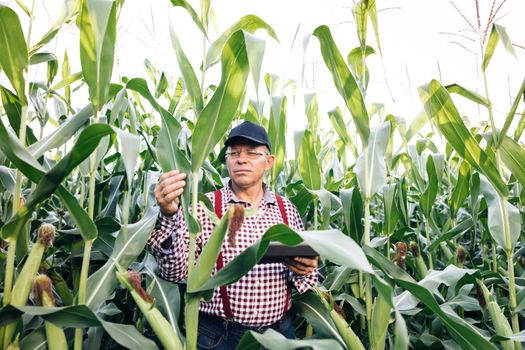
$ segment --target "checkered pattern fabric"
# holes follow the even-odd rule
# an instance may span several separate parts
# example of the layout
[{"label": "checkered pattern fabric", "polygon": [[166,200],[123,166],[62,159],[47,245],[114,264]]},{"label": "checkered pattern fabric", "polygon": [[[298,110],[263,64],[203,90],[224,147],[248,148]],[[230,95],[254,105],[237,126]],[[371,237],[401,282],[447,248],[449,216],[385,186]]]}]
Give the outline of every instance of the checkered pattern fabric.
[{"label": "checkered pattern fabric", "polygon": [[[305,276],[294,275],[285,265],[279,263],[258,264],[247,274],[236,283],[227,286],[227,292],[235,321],[249,327],[258,327],[270,325],[282,318],[285,310],[289,309],[290,305],[285,308],[287,285],[290,281],[301,294],[307,291],[317,282],[317,270]],[[162,278],[174,282],[178,282],[187,278],[189,233],[180,209],[172,218],[159,214],[155,229],[150,235],[148,243],[157,256],[158,267]],[[222,252],[225,264],[231,261],[245,249],[261,238],[268,228],[283,221],[274,193],[266,188],[264,196],[257,215],[246,217],[241,228],[237,233],[235,246],[231,246],[225,239],[222,248]],[[209,239],[214,226],[200,205],[198,211],[198,216],[202,226],[202,231],[197,240],[196,259],[197,259],[205,242]],[[219,290],[215,289],[212,300],[200,303],[200,311],[209,314],[226,318]],[[299,231],[304,229],[299,215],[294,205],[288,200],[283,198],[284,205],[290,227]],[[226,212],[228,205],[234,203],[240,204],[247,208],[249,204],[238,199],[232,191],[229,185],[222,189],[222,213]],[[206,194],[214,203],[214,192]]]}]

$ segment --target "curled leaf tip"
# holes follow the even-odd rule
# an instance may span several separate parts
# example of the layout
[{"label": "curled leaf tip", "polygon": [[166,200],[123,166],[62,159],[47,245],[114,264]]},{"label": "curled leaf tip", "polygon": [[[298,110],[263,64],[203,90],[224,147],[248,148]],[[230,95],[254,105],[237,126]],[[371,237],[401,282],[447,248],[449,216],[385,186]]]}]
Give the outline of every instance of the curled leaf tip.
[{"label": "curled leaf tip", "polygon": [[38,230],[38,241],[42,244],[47,248],[51,246],[53,242],[55,235],[55,228],[52,224],[44,223],[42,224],[41,224]]},{"label": "curled leaf tip", "polygon": [[126,272],[127,278],[129,282],[132,287],[143,300],[149,303],[153,303],[153,299],[143,288],[141,284],[141,279],[139,274],[135,271],[130,270]]},{"label": "curled leaf tip", "polygon": [[52,281],[48,276],[44,274],[40,274],[33,278],[32,291],[34,301],[37,306],[43,306],[43,295],[45,292],[54,305],[55,300],[52,291]]},{"label": "curled leaf tip", "polygon": [[233,205],[229,212],[228,238],[228,242],[231,246],[235,246],[236,242],[236,236],[237,232],[241,227],[243,223],[244,219],[244,207],[241,205]]}]

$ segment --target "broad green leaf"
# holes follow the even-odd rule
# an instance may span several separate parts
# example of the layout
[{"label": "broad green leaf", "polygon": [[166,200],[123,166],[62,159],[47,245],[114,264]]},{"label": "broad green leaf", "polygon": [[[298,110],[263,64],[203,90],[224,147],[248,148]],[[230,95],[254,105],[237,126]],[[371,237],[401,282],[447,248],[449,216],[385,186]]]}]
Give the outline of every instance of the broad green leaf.
[{"label": "broad green leaf", "polygon": [[232,35],[224,47],[222,55],[222,70],[221,81],[210,101],[202,111],[196,123],[192,139],[192,172],[196,173],[204,162],[213,148],[225,134],[237,112],[242,100],[244,93],[245,85],[249,70],[245,42],[243,33],[239,31]]},{"label": "broad green leaf", "polygon": [[112,0],[82,0],[82,9],[80,15],[80,54],[83,77],[89,88],[89,96],[95,110],[100,111],[108,99],[110,82],[113,68],[114,52],[116,37],[116,3]]},{"label": "broad green leaf", "polygon": [[207,40],[207,36],[206,27],[201,21],[199,17],[191,5],[185,0],[171,0],[172,5],[175,6],[181,7],[185,9],[191,17],[196,25],[206,38]]},{"label": "broad green leaf", "polygon": [[386,175],[385,155],[390,133],[390,123],[388,122],[380,125],[372,130],[367,146],[357,160],[356,165],[356,174],[360,188],[365,199],[370,199],[386,181]]},{"label": "broad green leaf", "polygon": [[256,350],[263,346],[268,349],[273,349],[288,350],[308,348],[314,350],[334,350],[343,349],[340,344],[336,340],[332,339],[288,339],[276,331],[270,328],[263,333],[262,334],[254,331],[249,331],[244,334],[236,348],[240,350]]},{"label": "broad green leaf", "polygon": [[184,52],[177,35],[176,34],[174,29],[170,25],[170,33],[172,44],[174,48],[178,64],[186,90],[188,93],[192,101],[193,107],[197,116],[200,114],[204,106],[203,97],[201,93],[201,88],[192,66]]},{"label": "broad green leaf", "polygon": [[136,349],[158,349],[154,342],[144,337],[134,326],[104,321],[85,305],[79,305],[63,307],[41,307],[31,306],[15,307],[8,305],[0,308],[0,318],[2,321],[0,325],[4,325],[16,320],[18,316],[23,314],[42,317],[45,320],[62,327],[98,327],[102,326],[117,343],[127,348]]},{"label": "broad green leaf", "polygon": [[429,121],[430,120],[426,113],[422,110],[415,118],[410,125],[405,135],[405,142],[409,142]]},{"label": "broad green leaf", "polygon": [[145,260],[145,269],[151,281],[150,286],[153,285],[151,292],[152,297],[155,299],[155,305],[167,319],[177,334],[181,334],[178,325],[178,321],[180,314],[180,292],[178,286],[178,284],[169,282],[160,278],[157,271],[157,263],[155,258],[148,253]]},{"label": "broad green leaf", "polygon": [[459,209],[467,197],[469,193],[470,171],[470,166],[467,161],[462,161],[458,172],[456,185],[454,187],[452,194],[450,198],[449,205],[451,215],[454,219],[456,217]]},{"label": "broad green leaf", "polygon": [[506,167],[510,170],[513,176],[525,187],[525,164],[521,162],[525,161],[525,149],[519,144],[510,138],[500,133],[500,152],[501,158]]},{"label": "broad green leaf", "polygon": [[81,7],[81,1],[73,0],[64,0],[62,8],[59,16],[50,29],[42,36],[38,42],[29,49],[29,55],[32,56],[41,48],[46,44],[50,42],[59,33],[60,29],[64,28],[66,24],[70,23],[77,16],[80,11]]},{"label": "broad green leaf", "polygon": [[113,130],[108,126],[100,124],[93,124],[85,129],[80,135],[70,152],[63,158],[48,172],[43,176],[23,207],[2,227],[2,238],[10,237],[19,234],[29,219],[37,205],[54,193],[60,185],[63,179],[76,167],[93,152],[102,137],[112,134]]},{"label": "broad green leaf", "polygon": [[380,53],[381,53],[381,48],[379,36],[379,32],[378,25],[377,16],[376,1],[374,0],[367,0],[367,12],[373,28],[375,36],[376,42],[378,48]]},{"label": "broad green leaf", "polygon": [[316,332],[318,334],[322,337],[336,339],[340,346],[346,345],[328,310],[319,298],[318,296],[312,293],[306,293],[300,300],[295,303],[300,311],[301,315],[307,319],[308,323],[312,325]]},{"label": "broad green leaf", "polygon": [[3,70],[14,89],[22,106],[26,106],[28,103],[25,91],[25,80],[24,75],[27,70],[29,62],[28,53],[23,31],[18,17],[12,9],[4,5],[0,5],[0,53],[0,69]]},{"label": "broad green leaf", "polygon": [[357,159],[358,152],[353,139],[348,131],[346,124],[343,118],[343,115],[339,107],[337,107],[329,111],[328,113],[332,126],[335,130],[337,134],[342,141],[349,149]]},{"label": "broad green leaf", "polygon": [[[188,289],[188,293],[201,293],[222,285],[234,283],[247,273],[262,258],[268,247],[270,241],[278,241],[284,244],[292,246],[304,242],[308,244],[322,256],[327,258],[334,263],[361,271],[373,274],[374,273],[367,261],[359,245],[349,237],[337,230],[311,231],[296,232],[287,226],[282,224],[277,224],[268,229],[261,239],[248,248],[226,265],[197,290]],[[347,254],[350,250],[353,254]]]},{"label": "broad green leaf", "polygon": [[317,190],[321,188],[321,169],[318,163],[318,157],[315,151],[314,146],[314,141],[312,133],[307,129],[304,134],[299,152],[297,161],[300,173],[304,183],[307,188],[313,190]]},{"label": "broad green leaf", "polygon": [[312,93],[304,94],[305,109],[308,122],[308,127],[315,136],[318,132],[319,120],[319,111],[317,95]]},{"label": "broad green leaf", "polygon": [[345,224],[346,232],[354,241],[360,243],[362,240],[364,228],[362,223],[363,217],[363,201],[359,190],[356,186],[351,189],[340,189],[340,195],[343,208],[343,216]]},{"label": "broad green leaf", "polygon": [[[19,136],[20,130],[20,123],[21,119],[22,107],[18,98],[15,94],[6,88],[0,85],[0,92],[2,104],[9,121],[9,123],[15,132],[17,136]],[[26,139],[25,141],[26,145],[30,145],[34,144],[37,140],[31,128],[26,125]]]},{"label": "broad green leaf", "polygon": [[462,235],[472,229],[473,225],[473,219],[469,218],[463,221],[462,221],[442,235],[436,239],[428,246],[428,250],[431,251],[437,248],[443,242],[450,240],[458,235]]},{"label": "broad green leaf", "polygon": [[[451,310],[443,310],[432,295],[428,289],[418,284],[404,271],[389,261],[373,248],[364,246],[363,250],[374,265],[385,273],[404,289],[409,292],[423,303],[440,319],[447,328],[451,335],[462,349],[470,349],[474,350],[485,349],[496,349],[496,347],[484,337],[471,325],[463,319],[458,316]],[[450,278],[458,280],[470,270],[451,268]],[[436,282],[438,286],[441,282]]]},{"label": "broad green leaf", "polygon": [[253,34],[258,29],[263,29],[274,39],[278,42],[278,39],[276,34],[272,27],[256,15],[251,14],[244,16],[226,30],[221,35],[210,47],[207,54],[204,66],[204,71],[219,61],[220,56],[224,46],[230,37],[235,33],[240,30]]},{"label": "broad green leaf", "polygon": [[471,166],[486,176],[500,195],[506,198],[508,190],[497,169],[493,159],[483,151],[473,136],[464,124],[448,92],[436,80],[432,80],[429,86],[420,88],[420,96],[427,112],[435,121],[441,133],[444,135],[448,142],[461,157],[469,162]]},{"label": "broad green leaf", "polygon": [[438,177],[433,156],[428,156],[426,166],[428,180],[426,190],[421,194],[420,201],[420,205],[425,217],[429,218],[436,198],[438,193]]},{"label": "broad green leaf", "polygon": [[366,64],[366,57],[372,54],[375,54],[375,50],[371,46],[367,46],[363,52],[360,46],[351,50],[347,57],[348,64],[352,72],[362,83],[364,88],[366,89],[368,85],[369,81],[369,70]]},{"label": "broad green leaf", "polygon": [[389,324],[390,320],[391,306],[382,295],[377,295],[374,303],[372,312],[371,329],[371,349],[376,349],[380,350],[384,349]]},{"label": "broad green leaf", "polygon": [[491,104],[490,103],[487,98],[475,92],[461,86],[457,84],[453,84],[445,86],[445,89],[450,93],[455,93],[483,106],[487,107]]},{"label": "broad green leaf", "polygon": [[120,142],[121,150],[121,154],[126,173],[127,178],[128,188],[132,185],[132,182],[139,154],[140,148],[140,137],[136,135],[131,134],[116,128],[114,128],[115,132],[116,132]]},{"label": "broad green leaf", "polygon": [[397,197],[396,190],[398,185],[395,183],[387,184],[383,186],[384,217],[383,228],[384,233],[388,235],[392,235],[397,224],[399,220],[399,211],[397,207]]},{"label": "broad green leaf", "polygon": [[367,16],[368,4],[368,0],[361,0],[354,4],[352,8],[352,13],[356,23],[356,27],[359,41],[360,42],[360,46],[364,51],[366,47],[367,26],[368,20]]},{"label": "broad green leaf", "polygon": [[199,289],[210,277],[215,266],[223,243],[224,238],[228,230],[228,225],[230,216],[233,215],[233,207],[230,207],[217,225],[216,224],[210,237],[204,246],[194,269],[190,275],[189,275],[187,283],[188,289],[193,290]]},{"label": "broad green leaf", "polygon": [[[519,210],[505,199],[500,197],[495,190],[493,186],[489,183],[485,177],[481,176],[480,178],[481,184],[481,191],[487,202],[488,216],[488,224],[490,233],[492,237],[498,245],[505,249],[514,248],[520,236],[521,226],[521,216]],[[508,220],[508,225],[510,232],[510,241],[507,243],[505,232],[505,221]],[[506,207],[507,215],[504,215],[504,204]]]},{"label": "broad green leaf", "polygon": [[353,117],[357,130],[360,135],[363,145],[367,145],[370,132],[369,127],[368,113],[365,105],[363,97],[356,82],[340,53],[327,26],[320,26],[314,31],[314,35],[319,39],[321,46],[321,50],[324,61],[331,73],[336,88],[344,100]]},{"label": "broad green leaf", "polygon": [[277,181],[277,177],[281,172],[283,170],[286,156],[286,132],[287,126],[286,122],[287,102],[287,98],[284,96],[271,96],[271,114],[268,127],[268,132],[270,143],[272,146],[272,152],[275,156],[274,164],[271,170],[271,176],[274,183]]},{"label": "broad green leaf", "polygon": [[483,56],[482,69],[484,72],[487,68],[493,55],[497,45],[501,39],[504,47],[509,53],[516,57],[512,44],[508,36],[505,27],[495,23],[492,26],[491,32],[487,44],[484,55]]},{"label": "broad green leaf", "polygon": [[108,261],[99,269],[88,278],[87,285],[87,293],[86,304],[91,308],[95,309],[104,303],[107,298],[112,294],[118,283],[115,273],[116,269],[116,263],[125,268],[129,267],[143,251],[150,233],[151,233],[157,219],[158,209],[150,209],[140,221],[136,223],[128,225],[128,232],[127,239],[122,235],[118,235],[115,244],[112,254]]},{"label": "broad green leaf", "polygon": [[246,43],[246,47],[250,69],[251,74],[253,79],[256,91],[257,97],[259,93],[260,78],[261,74],[262,63],[265,51],[265,41],[256,37],[246,32],[244,34]]},{"label": "broad green leaf", "polygon": [[[525,77],[521,85],[516,97],[511,108],[508,113],[503,127],[500,132],[500,135],[505,136],[507,132],[511,125],[515,115],[516,115],[516,111],[525,91]],[[515,135],[514,139],[517,141],[523,130],[523,113],[522,117],[515,131]],[[501,137],[498,141],[498,144],[496,148],[498,148],[501,143]]]},{"label": "broad green leaf", "polygon": [[15,186],[16,180],[15,182],[16,171],[13,169],[8,168],[2,165],[0,165],[0,181],[5,189],[13,195],[14,195],[15,191]]}]

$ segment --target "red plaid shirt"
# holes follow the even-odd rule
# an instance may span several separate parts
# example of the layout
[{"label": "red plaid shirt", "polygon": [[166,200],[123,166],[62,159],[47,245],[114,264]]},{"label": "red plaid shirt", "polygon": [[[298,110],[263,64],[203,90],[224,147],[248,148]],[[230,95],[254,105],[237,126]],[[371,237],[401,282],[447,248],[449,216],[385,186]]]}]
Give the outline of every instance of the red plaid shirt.
[{"label": "red plaid shirt", "polygon": [[[283,317],[285,309],[289,309],[290,305],[285,306],[288,282],[291,282],[300,293],[307,291],[317,282],[317,270],[305,276],[297,276],[281,263],[272,263],[257,265],[237,282],[227,287],[227,292],[235,321],[244,325],[254,327],[266,326],[275,323]],[[187,278],[189,233],[180,209],[173,217],[164,216],[160,213],[155,228],[147,242],[156,254],[160,275],[165,279],[176,283]],[[236,236],[236,243],[233,247],[225,240],[222,247],[224,265],[231,261],[245,249],[261,238],[268,228],[283,221],[276,199],[275,194],[266,188],[264,196],[260,204],[258,214],[246,217],[242,226]],[[203,229],[197,240],[196,259],[197,259],[205,242],[209,239],[214,226],[199,204],[198,211],[198,217]],[[201,312],[226,318],[223,305],[218,287],[210,301],[202,301],[200,305]],[[283,198],[284,205],[290,227],[301,232],[304,228],[296,207],[288,200]],[[234,203],[242,204],[246,209],[251,205],[241,200],[232,192],[230,185],[222,189],[222,212],[225,213],[229,204]],[[206,194],[214,204],[214,192]]]}]

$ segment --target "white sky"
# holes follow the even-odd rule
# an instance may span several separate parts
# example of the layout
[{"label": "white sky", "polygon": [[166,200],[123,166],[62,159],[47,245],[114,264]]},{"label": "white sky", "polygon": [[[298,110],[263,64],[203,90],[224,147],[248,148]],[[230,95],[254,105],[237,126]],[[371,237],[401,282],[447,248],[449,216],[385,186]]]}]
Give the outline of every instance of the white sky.
[{"label": "white sky", "polygon": [[[422,108],[417,93],[417,86],[427,83],[434,78],[441,79],[443,84],[457,83],[473,90],[484,91],[479,77],[480,49],[469,26],[448,0],[377,0],[379,28],[385,71],[377,54],[368,59],[371,79],[366,99],[367,105],[383,102],[386,106],[385,112],[405,118],[409,123]],[[328,123],[327,110],[344,105],[333,84],[329,72],[321,58],[317,39],[313,37],[305,54],[302,44],[305,37],[321,24],[328,25],[343,56],[359,44],[351,12],[352,1],[330,0],[321,1],[305,0],[221,0],[212,2],[218,30],[209,34],[212,40],[239,18],[252,13],[259,16],[274,28],[280,40],[280,46],[261,30],[255,34],[268,40],[262,73],[269,73],[296,80],[298,86],[296,103],[289,101],[289,128],[302,129],[306,124],[302,94],[313,92],[319,93],[322,122]],[[114,69],[114,82],[119,76],[146,77],[143,63],[146,58],[175,81],[179,74],[169,35],[170,19],[180,39],[183,47],[197,73],[202,57],[202,36],[184,9],[173,8],[169,0],[126,0],[119,22],[117,54],[118,64]],[[500,46],[496,51],[488,70],[489,87],[497,121],[502,124],[511,103],[525,75],[524,49],[515,47],[517,58],[512,57]],[[525,13],[525,0],[506,0],[499,14],[499,23],[505,26],[512,43],[525,46],[523,20]],[[55,52],[61,61],[66,48],[69,55],[73,71],[80,71],[78,29],[73,25],[47,47],[48,51]],[[32,44],[43,34],[59,14],[62,2],[57,0],[35,0],[36,15],[32,38]],[[457,98],[460,112],[474,121],[488,119],[483,109],[480,118],[477,106]],[[456,5],[473,25],[477,26],[475,1],[455,0]],[[480,0],[481,26],[485,26],[492,1]],[[27,16],[20,11],[14,0],[7,0],[8,5],[18,12],[25,30],[27,29]],[[216,69],[207,76],[207,84],[218,82],[219,73]],[[368,44],[378,48],[369,25]],[[306,80],[302,83],[301,76],[303,59],[306,63]],[[45,71],[45,65],[41,65],[33,77],[41,76]],[[191,0],[192,7],[199,13],[199,1]],[[389,82],[395,102],[391,100],[385,81]],[[254,99],[253,83],[250,78],[249,96]],[[31,6],[30,0],[23,0],[27,7]],[[83,101],[74,107],[79,108],[85,105]],[[261,78],[261,92],[265,89]],[[379,124],[376,117],[371,124]],[[292,43],[297,30],[297,39]]]}]

